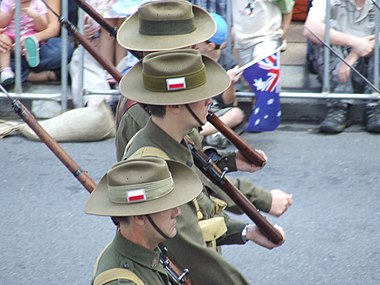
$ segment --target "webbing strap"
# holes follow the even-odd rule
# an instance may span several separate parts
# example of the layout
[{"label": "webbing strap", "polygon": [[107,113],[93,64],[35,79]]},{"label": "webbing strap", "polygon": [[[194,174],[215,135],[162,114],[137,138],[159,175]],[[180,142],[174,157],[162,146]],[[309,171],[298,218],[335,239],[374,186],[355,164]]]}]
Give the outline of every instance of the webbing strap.
[{"label": "webbing strap", "polygon": [[127,111],[130,108],[137,103],[136,101],[129,99],[123,96],[122,95],[118,102],[116,110],[115,123],[116,121],[116,129],[117,129],[123,116]]},{"label": "webbing strap", "polygon": [[101,256],[102,256],[109,246],[111,245],[112,241],[108,243],[102,250],[97,257],[93,270],[93,275],[94,277],[98,269],[98,265],[100,261]]},{"label": "webbing strap", "polygon": [[[150,156],[159,157],[163,159],[168,160],[170,159],[168,155],[162,150],[158,148],[149,146],[145,147],[143,147],[139,149],[129,157],[128,156],[128,160],[138,158]],[[127,151],[127,146],[126,149]]]},{"label": "webbing strap", "polygon": [[131,271],[127,269],[119,268],[114,268],[103,272],[96,277],[93,283],[93,285],[102,285],[112,281],[118,280],[120,279],[125,280],[129,280],[133,282],[138,285],[144,285],[143,281],[134,273]]}]

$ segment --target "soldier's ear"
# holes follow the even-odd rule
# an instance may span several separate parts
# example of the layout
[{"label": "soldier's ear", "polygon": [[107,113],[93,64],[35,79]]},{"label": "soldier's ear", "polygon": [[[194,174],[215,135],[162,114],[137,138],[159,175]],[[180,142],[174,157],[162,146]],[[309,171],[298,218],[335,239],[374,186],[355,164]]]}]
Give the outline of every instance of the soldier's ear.
[{"label": "soldier's ear", "polygon": [[167,106],[170,111],[171,112],[176,113],[180,112],[181,108],[179,107],[182,105],[170,105],[168,106]]},{"label": "soldier's ear", "polygon": [[212,51],[216,49],[216,44],[213,42],[208,42],[207,45],[207,49],[208,51]]},{"label": "soldier's ear", "polygon": [[147,219],[145,215],[136,215],[138,216],[133,216],[132,219],[134,223],[140,226],[142,226],[146,224]]}]

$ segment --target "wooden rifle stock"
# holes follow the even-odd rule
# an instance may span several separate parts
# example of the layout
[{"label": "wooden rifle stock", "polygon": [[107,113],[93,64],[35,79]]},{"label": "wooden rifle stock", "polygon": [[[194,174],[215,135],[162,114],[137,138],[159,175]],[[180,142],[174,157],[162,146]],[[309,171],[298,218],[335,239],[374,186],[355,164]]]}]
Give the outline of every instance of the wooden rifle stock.
[{"label": "wooden rifle stock", "polygon": [[104,17],[103,17],[90,5],[85,1],[81,0],[73,0],[80,8],[90,16],[104,29],[108,32],[111,36],[116,38],[117,30],[117,28],[110,25],[107,22]]},{"label": "wooden rifle stock", "polygon": [[[231,141],[247,160],[255,165],[260,167],[264,167],[266,163],[265,158],[258,152],[244,141],[230,128],[223,123],[218,117],[218,116],[211,112],[210,111],[207,119],[210,123]],[[111,34],[111,36],[116,37],[117,28],[113,27],[107,23],[103,17],[93,8],[83,0],[72,0],[87,13],[101,26]],[[111,75],[113,75],[106,66],[105,66],[99,61]],[[89,51],[97,60],[99,58]],[[120,81],[119,79],[113,76],[115,80]],[[82,40],[77,40],[82,44]],[[77,33],[82,37],[82,34]],[[83,47],[84,45],[87,50],[87,48],[83,43]]]},{"label": "wooden rifle stock", "polygon": [[60,22],[78,41],[99,63],[100,65],[104,67],[114,79],[118,82],[122,79],[122,75],[116,68],[112,63],[102,56],[99,53],[91,44],[91,42],[89,42],[85,36],[83,36],[73,24],[67,20],[61,17],[59,18]]},{"label": "wooden rifle stock", "polygon": [[280,243],[284,240],[282,236],[265,217],[263,217],[254,205],[225,177],[226,173],[221,171],[215,163],[213,163],[203,151],[199,149],[193,144],[188,141],[188,142],[191,147],[194,160],[196,165],[210,180],[221,188],[257,226],[264,235],[271,241],[276,244]]},{"label": "wooden rifle stock", "polygon": [[[282,236],[258,211],[246,197],[233,185],[226,179],[218,167],[214,164],[208,162],[209,160],[206,154],[201,150],[197,149],[197,151],[193,151],[194,160],[199,162],[196,163],[200,170],[204,171],[206,164],[206,169],[212,172],[204,172],[207,177],[208,177],[230,196],[230,197],[247,215],[272,242],[279,244],[282,240]],[[114,66],[107,61],[95,50],[84,36],[78,32],[77,28],[68,21],[64,19],[60,18],[60,21],[74,36],[113,77],[118,82],[120,82],[122,75]],[[207,117],[218,126],[223,134],[232,133],[234,137],[230,134],[229,138],[232,142],[236,141],[240,145],[242,154],[245,153],[251,162],[253,158],[259,166],[263,165],[265,161],[259,153],[253,151],[251,147],[240,139],[240,142],[237,141],[238,136],[214,115]],[[96,15],[95,21],[96,21],[101,25],[103,24],[97,20],[103,17],[95,11]],[[80,2],[82,6],[90,6],[83,1],[73,0],[77,3]],[[110,25],[105,22],[108,27]],[[190,143],[194,148],[194,145]]]},{"label": "wooden rifle stock", "polygon": [[207,118],[208,121],[225,136],[229,140],[231,141],[247,160],[257,166],[264,167],[266,163],[266,160],[263,155],[253,148],[243,140],[230,128],[221,121],[213,112],[209,111]]},{"label": "wooden rifle stock", "polygon": [[[282,241],[282,237],[274,227],[265,219],[245,196],[233,185],[226,179],[216,179],[214,174],[210,179],[215,183],[223,190],[224,190],[243,212],[245,212],[248,216],[270,240],[277,244]],[[120,72],[100,55],[91,45],[83,35],[79,33],[76,27],[66,20],[60,19],[61,24],[64,24],[67,29],[72,32],[75,37],[114,78],[118,82],[121,80],[122,76]],[[253,151],[251,147],[240,139],[233,130],[229,129],[215,114],[209,115],[207,118],[220,128],[220,131],[224,134],[230,133],[229,138],[231,141],[235,142],[240,146],[242,154],[245,153],[250,161],[253,159],[259,166],[263,165],[265,161],[259,153]],[[204,160],[208,161],[207,155],[201,150],[197,149],[197,154]],[[215,173],[220,174],[221,172],[219,168],[214,164],[213,167]],[[201,165],[196,165],[202,170],[205,167]],[[79,0],[73,0],[76,2],[82,2]],[[101,17],[98,13],[97,17]],[[238,138],[241,141],[237,141]]]},{"label": "wooden rifle stock", "polygon": [[[87,172],[82,170],[81,168],[60,145],[40,124],[29,110],[22,104],[20,100],[12,98],[2,85],[0,83],[0,88],[7,96],[11,102],[13,109],[19,116],[35,133],[40,139],[57,157],[83,186],[90,194],[95,189],[96,185],[93,179],[89,176]],[[171,281],[179,285],[191,285],[191,283],[185,279],[186,275],[190,272],[186,269],[182,272],[170,262],[166,254],[160,256],[160,261],[167,271]],[[117,221],[110,217],[116,226],[117,225]]]}]

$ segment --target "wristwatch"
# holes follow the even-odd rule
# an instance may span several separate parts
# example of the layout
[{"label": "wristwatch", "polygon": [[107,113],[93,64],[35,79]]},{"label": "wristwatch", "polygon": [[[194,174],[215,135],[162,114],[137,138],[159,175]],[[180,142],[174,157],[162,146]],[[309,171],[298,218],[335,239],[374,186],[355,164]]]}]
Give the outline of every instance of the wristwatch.
[{"label": "wristwatch", "polygon": [[241,236],[244,243],[245,243],[249,240],[247,238],[248,224],[247,224],[242,231],[242,232]]}]

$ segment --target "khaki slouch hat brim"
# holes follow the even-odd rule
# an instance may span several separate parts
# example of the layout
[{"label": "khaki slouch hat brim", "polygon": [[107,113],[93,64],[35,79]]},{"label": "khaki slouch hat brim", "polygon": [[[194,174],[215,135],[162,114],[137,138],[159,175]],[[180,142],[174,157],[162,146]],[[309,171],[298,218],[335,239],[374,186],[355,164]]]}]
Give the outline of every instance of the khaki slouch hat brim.
[{"label": "khaki slouch hat brim", "polygon": [[[189,49],[165,51],[152,53],[148,55],[134,66],[122,79],[119,86],[121,93],[129,99],[134,100],[140,103],[156,105],[167,105],[188,104],[211,98],[224,92],[230,86],[230,79],[224,68],[207,56],[201,55],[198,51]],[[183,79],[184,83],[184,89],[165,90],[166,82],[177,79]],[[198,82],[194,78],[202,65],[204,68]],[[160,80],[162,82],[156,83]],[[156,91],[156,84],[158,86]]]},{"label": "khaki slouch hat brim", "polygon": [[144,157],[144,158],[125,160],[115,164],[102,178],[91,194],[86,204],[85,213],[94,215],[120,217],[125,216],[144,215],[151,214],[167,210],[183,205],[197,197],[202,190],[202,184],[195,172],[185,165],[179,162],[164,159],[156,157]]},{"label": "khaki slouch hat brim", "polygon": [[[210,14],[205,10],[186,1],[172,1],[151,1],[141,5],[138,11],[125,20],[118,30],[117,37],[118,43],[126,49],[138,51],[157,51],[184,48],[207,40],[215,34],[216,30],[216,26],[214,21]],[[176,33],[177,29],[175,29],[176,23],[181,23],[179,18],[178,22],[174,17],[173,23],[167,20],[170,16],[176,12],[183,11],[188,6],[192,7],[192,15],[193,13],[192,23],[195,28],[193,31],[183,32],[180,34]],[[140,30],[141,19],[139,13],[149,5],[151,6],[152,21],[156,21],[154,25],[158,27],[163,25],[161,34],[152,34],[142,33]],[[156,14],[154,9],[157,9]]]}]

